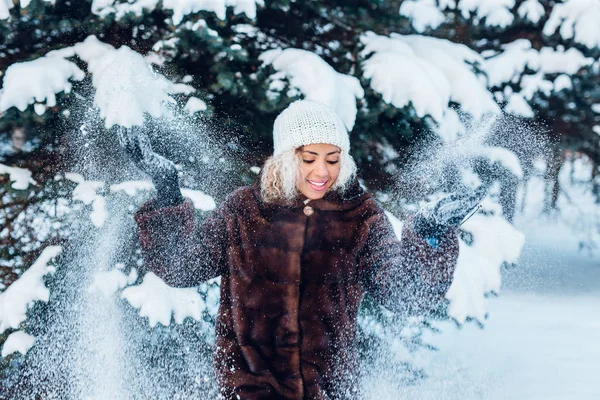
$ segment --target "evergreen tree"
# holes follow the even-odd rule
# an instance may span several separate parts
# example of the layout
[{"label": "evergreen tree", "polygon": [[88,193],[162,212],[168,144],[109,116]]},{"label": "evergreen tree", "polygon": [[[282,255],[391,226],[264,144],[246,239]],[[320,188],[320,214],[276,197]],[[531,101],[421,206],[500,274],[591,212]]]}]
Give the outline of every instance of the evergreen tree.
[{"label": "evergreen tree", "polygon": [[[93,99],[104,82],[96,75],[101,52],[125,46],[144,56],[156,72],[170,81],[171,95],[184,111],[176,124],[147,116],[143,125],[157,150],[182,166],[184,187],[207,192],[219,202],[235,187],[253,182],[259,167],[272,151],[272,124],[278,113],[298,98],[321,96],[339,111],[351,132],[352,153],[359,167],[361,180],[395,211],[404,211],[426,195],[461,186],[459,171],[449,168],[432,187],[410,187],[400,178],[410,173],[405,168],[428,146],[442,146],[445,130],[451,135],[498,107],[487,90],[486,77],[499,105],[508,111],[546,125],[548,136],[560,138],[548,165],[557,166],[565,151],[582,151],[598,164],[597,126],[598,122],[598,62],[584,62],[569,73],[545,72],[538,86],[527,85],[527,78],[537,77],[541,67],[532,64],[518,70],[514,78],[490,82],[494,76],[488,64],[510,50],[505,46],[525,37],[539,58],[541,48],[578,50],[584,58],[598,60],[598,46],[544,30],[560,3],[542,1],[539,19],[520,11],[525,2],[535,10],[535,0],[518,1],[496,14],[481,15],[483,8],[463,9],[461,1],[396,1],[360,0],[235,2],[110,0],[41,0],[0,2],[0,196],[2,210],[0,236],[0,291],[8,287],[28,269],[48,245],[61,244],[66,249],[57,260],[58,273],[45,279],[51,293],[50,303],[38,303],[20,327],[49,344],[62,322],[49,318],[66,312],[59,305],[69,303],[72,293],[61,289],[67,283],[82,277],[70,270],[82,247],[80,232],[97,232],[96,218],[108,218],[96,214],[105,200],[111,213],[128,201],[138,206],[150,195],[146,193],[124,201],[111,185],[127,179],[143,178],[121,154],[114,131],[100,115],[102,107]],[[140,348],[131,349],[148,368],[149,381],[166,365],[179,372],[184,368],[177,358],[191,359],[212,350],[205,326],[214,323],[214,313],[204,312],[202,322],[189,318],[185,324],[155,328],[144,318],[128,318],[128,329],[141,333]],[[29,373],[43,354],[41,345],[26,356],[12,355],[0,364],[1,397],[26,397],[34,393],[44,397],[40,387],[57,376]],[[420,340],[422,329],[432,329],[428,320],[406,321],[390,316],[367,300],[362,311],[363,328],[373,319],[394,334],[408,324],[418,333],[402,338],[410,351],[428,346]],[[516,173],[483,155],[474,167],[488,186],[499,179],[505,188],[502,201],[508,219],[514,214]],[[423,52],[431,47],[436,53],[457,57],[455,68],[473,87],[441,89],[453,78]],[[145,277],[131,225],[121,259],[113,260],[139,272],[138,285]],[[189,373],[174,379],[191,392],[214,388]],[[46,394],[63,395],[70,372],[61,370]],[[413,62],[439,78],[436,85],[421,77],[409,75],[406,65]],[[363,329],[361,336],[365,352],[375,341],[385,342],[378,330]],[[510,147],[527,166],[526,153],[510,142],[492,142],[485,145]],[[404,382],[425,375],[422,371],[403,364]],[[138,315],[128,302],[119,299],[116,306],[126,315]],[[218,283],[210,283],[200,294],[205,303]],[[449,41],[410,42],[424,39],[422,34]],[[429,9],[428,19],[419,18],[418,7]],[[17,329],[1,331],[0,344]],[[556,179],[558,169],[548,168],[549,180]],[[407,191],[400,196],[391,196],[399,185]],[[189,351],[180,349],[188,340],[196,344]],[[572,85],[557,84],[566,74]],[[435,315],[445,318],[444,304]],[[445,120],[456,115],[454,127]],[[545,91],[544,81],[551,83],[553,89]],[[30,171],[32,180],[22,179]],[[192,371],[204,371],[204,364]]]}]

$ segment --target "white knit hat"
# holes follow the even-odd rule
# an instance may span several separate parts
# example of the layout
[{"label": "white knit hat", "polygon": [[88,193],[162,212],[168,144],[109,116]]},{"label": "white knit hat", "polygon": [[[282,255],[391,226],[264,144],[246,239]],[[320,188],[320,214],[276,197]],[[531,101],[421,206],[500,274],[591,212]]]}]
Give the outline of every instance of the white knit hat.
[{"label": "white knit hat", "polygon": [[274,139],[274,156],[281,154],[293,148],[305,145],[322,143],[336,145],[344,152],[349,153],[350,146],[348,133],[342,121],[334,110],[323,104],[308,100],[298,100],[289,105],[276,119],[274,123],[273,133]]}]

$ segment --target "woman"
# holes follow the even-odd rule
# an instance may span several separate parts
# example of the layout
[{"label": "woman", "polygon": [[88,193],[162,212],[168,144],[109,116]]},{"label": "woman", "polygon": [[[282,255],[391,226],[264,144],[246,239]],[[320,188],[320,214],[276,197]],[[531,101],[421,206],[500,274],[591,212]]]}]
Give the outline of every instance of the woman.
[{"label": "woman", "polygon": [[358,365],[355,344],[358,308],[366,291],[384,306],[398,313],[422,313],[437,303],[449,288],[458,252],[458,243],[454,227],[478,201],[475,197],[449,198],[428,214],[419,215],[417,227],[404,229],[402,243],[398,241],[381,207],[357,182],[354,163],[349,153],[349,137],[343,123],[330,108],[312,101],[296,101],[280,114],[274,123],[274,154],[264,165],[259,185],[235,190],[207,220],[195,223],[192,203],[181,196],[175,165],[152,151],[145,137],[134,132],[122,137],[122,145],[134,161],[154,179],[158,199],[143,206],[136,215],[141,244],[148,267],[169,284],[177,287],[194,286],[212,277],[221,276],[221,300],[216,327],[215,369],[223,397],[227,399],[353,399],[358,397],[357,378]]}]

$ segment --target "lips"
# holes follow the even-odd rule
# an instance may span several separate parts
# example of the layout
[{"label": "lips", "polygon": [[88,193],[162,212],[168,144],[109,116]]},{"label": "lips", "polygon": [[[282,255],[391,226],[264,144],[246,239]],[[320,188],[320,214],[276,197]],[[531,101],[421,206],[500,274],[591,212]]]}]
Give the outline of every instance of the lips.
[{"label": "lips", "polygon": [[327,185],[326,185],[328,181],[315,181],[307,180],[308,183],[312,190],[319,191],[319,192],[325,190],[327,187]]}]

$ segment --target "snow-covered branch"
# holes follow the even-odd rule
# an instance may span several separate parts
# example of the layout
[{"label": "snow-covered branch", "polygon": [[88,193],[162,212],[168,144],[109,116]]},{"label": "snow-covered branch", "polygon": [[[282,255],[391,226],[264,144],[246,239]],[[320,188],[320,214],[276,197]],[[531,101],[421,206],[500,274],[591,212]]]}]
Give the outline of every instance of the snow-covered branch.
[{"label": "snow-covered branch", "polygon": [[256,18],[257,6],[261,6],[264,4],[262,0],[164,0],[160,3],[159,0],[133,0],[126,2],[122,2],[118,0],[93,0],[92,5],[92,12],[102,17],[106,17],[110,15],[114,15],[116,19],[121,19],[128,14],[132,14],[139,17],[144,13],[149,13],[161,5],[163,10],[169,10],[173,12],[172,21],[174,25],[179,25],[185,16],[202,11],[213,12],[220,20],[225,20],[227,9],[232,8],[234,15],[244,14],[251,19]]},{"label": "snow-covered branch", "polygon": [[48,107],[56,107],[56,94],[63,92],[70,93],[72,86],[70,80],[81,81],[86,75],[74,63],[60,58],[48,57],[42,57],[31,61],[16,63],[9,66],[3,78],[2,94],[0,98],[0,113],[14,106],[23,112],[29,105],[33,104],[37,114],[42,115]]},{"label": "snow-covered branch", "polygon": [[35,301],[42,301],[47,302],[50,296],[50,292],[46,287],[43,280],[44,276],[55,272],[55,268],[48,263],[61,252],[62,248],[59,246],[50,246],[45,248],[34,264],[28,269],[0,295],[0,334],[10,328],[14,329],[18,329],[20,324],[26,319],[26,312],[32,306]]},{"label": "snow-covered branch", "polygon": [[261,54],[260,59],[266,65],[272,65],[274,69],[280,72],[272,75],[269,89],[273,92],[279,92],[286,86],[282,79],[288,79],[291,86],[297,89],[308,99],[328,105],[337,112],[349,131],[353,129],[356,117],[356,99],[364,97],[364,91],[356,77],[339,73],[319,56],[311,52],[298,49],[274,49]]}]

